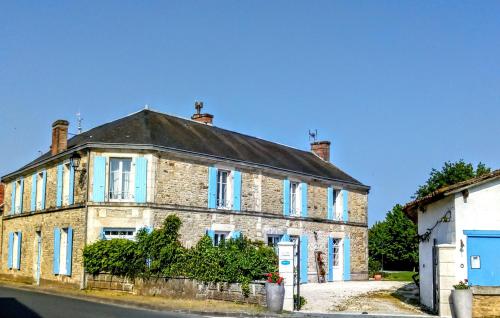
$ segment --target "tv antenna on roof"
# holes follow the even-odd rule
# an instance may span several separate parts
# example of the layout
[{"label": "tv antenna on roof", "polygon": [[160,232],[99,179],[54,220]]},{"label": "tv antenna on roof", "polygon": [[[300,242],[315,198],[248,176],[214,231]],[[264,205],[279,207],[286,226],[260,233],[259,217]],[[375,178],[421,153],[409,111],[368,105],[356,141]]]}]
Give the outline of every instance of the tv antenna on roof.
[{"label": "tv antenna on roof", "polygon": [[81,134],[82,132],[82,124],[83,118],[81,117],[81,113],[79,112],[76,114],[77,118],[77,134]]},{"label": "tv antenna on roof", "polygon": [[310,129],[309,132],[309,140],[313,142],[316,142],[317,140],[318,132],[316,128],[315,130],[311,131]]}]

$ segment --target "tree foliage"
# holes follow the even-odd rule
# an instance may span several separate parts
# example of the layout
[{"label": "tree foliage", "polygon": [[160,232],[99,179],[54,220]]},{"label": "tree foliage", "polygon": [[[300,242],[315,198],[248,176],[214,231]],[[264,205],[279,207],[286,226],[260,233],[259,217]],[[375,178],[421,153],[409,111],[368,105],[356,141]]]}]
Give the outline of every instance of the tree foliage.
[{"label": "tree foliage", "polygon": [[424,197],[441,188],[447,186],[489,173],[491,169],[487,167],[482,163],[480,162],[475,169],[471,163],[465,163],[463,159],[456,162],[445,162],[441,170],[433,169],[431,170],[429,178],[424,185],[419,186],[413,197],[417,199]]},{"label": "tree foliage", "polygon": [[412,270],[418,262],[418,251],[417,228],[415,224],[406,216],[402,210],[402,206],[398,204],[392,210],[388,212],[384,221],[375,223],[369,230],[368,234],[369,250],[369,254],[372,264],[380,264],[385,268],[407,270]]},{"label": "tree foliage", "polygon": [[150,231],[142,229],[137,233],[135,242],[123,239],[101,240],[84,247],[84,266],[89,273],[96,274],[103,272],[111,273],[115,275],[133,277],[177,277],[182,276],[205,282],[234,282],[243,284],[243,289],[248,289],[248,282],[263,279],[263,274],[276,271],[278,261],[275,251],[261,242],[254,242],[242,236],[222,242],[219,246],[214,246],[209,236],[203,236],[193,248],[187,249],[183,247],[179,240],[179,232],[181,225],[181,220],[175,215],[171,215],[166,218],[161,228]]}]

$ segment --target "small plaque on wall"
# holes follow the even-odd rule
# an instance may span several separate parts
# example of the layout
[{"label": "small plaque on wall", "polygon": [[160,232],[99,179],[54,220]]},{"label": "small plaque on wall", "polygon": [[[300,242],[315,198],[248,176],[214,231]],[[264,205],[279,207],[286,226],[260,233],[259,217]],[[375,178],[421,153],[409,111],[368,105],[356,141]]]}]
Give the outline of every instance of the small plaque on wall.
[{"label": "small plaque on wall", "polygon": [[480,269],[480,256],[471,256],[470,265],[471,263],[471,269]]}]

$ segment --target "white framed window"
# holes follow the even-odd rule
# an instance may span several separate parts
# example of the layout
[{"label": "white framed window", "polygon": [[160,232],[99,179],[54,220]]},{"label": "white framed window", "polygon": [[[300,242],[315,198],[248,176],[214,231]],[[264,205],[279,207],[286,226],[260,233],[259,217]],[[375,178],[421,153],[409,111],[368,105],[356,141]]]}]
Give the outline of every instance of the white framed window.
[{"label": "white framed window", "polygon": [[135,238],[136,229],[134,228],[104,228],[103,231],[104,239],[112,239],[119,238],[123,239],[134,240]]},{"label": "white framed window", "polygon": [[214,236],[214,246],[219,246],[220,244],[228,239],[229,235],[230,232],[224,231],[215,231]]},{"label": "white framed window", "polygon": [[293,216],[300,216],[301,208],[301,190],[300,183],[298,182],[291,181],[290,184],[290,215]]},{"label": "white framed window", "polygon": [[109,199],[113,201],[128,201],[133,199],[131,184],[132,158],[109,158]]},{"label": "white framed window", "polygon": [[67,265],[68,241],[68,230],[67,228],[63,228],[61,229],[60,240],[60,244],[59,265],[59,273],[64,274],[68,273],[67,272],[67,268],[66,263]]},{"label": "white framed window", "polygon": [[15,201],[14,199],[15,206],[15,210],[14,208],[15,214],[18,214],[22,212],[22,194],[23,196],[22,189],[22,182],[21,180],[17,180],[16,182],[15,191]]},{"label": "white framed window", "polygon": [[340,256],[341,239],[335,238],[331,240],[333,240],[333,252],[332,250],[333,256],[332,254],[333,262],[333,266],[336,267],[340,266]]},{"label": "white framed window", "polygon": [[278,244],[281,240],[283,235],[279,234],[268,234],[267,237],[267,245],[270,247],[274,248],[277,253],[278,250]]},{"label": "white framed window", "polygon": [[39,172],[38,174],[37,172],[36,183],[36,210],[42,210],[43,192],[43,172]]},{"label": "white framed window", "polygon": [[62,192],[62,204],[65,205],[69,205],[69,193],[70,185],[69,187],[70,181],[70,164],[71,163],[67,162],[63,164],[63,173]]},{"label": "white framed window", "polygon": [[334,197],[333,204],[333,216],[334,220],[342,220],[342,213],[341,190],[337,189],[333,189],[333,199]]},{"label": "white framed window", "polygon": [[222,209],[232,209],[232,176],[231,171],[227,170],[218,169],[217,174],[217,208]]},{"label": "white framed window", "polygon": [[20,259],[19,250],[19,244],[21,244],[20,239],[19,232],[13,232],[13,238],[12,257],[12,268],[15,269],[20,269],[20,264],[19,257]]}]

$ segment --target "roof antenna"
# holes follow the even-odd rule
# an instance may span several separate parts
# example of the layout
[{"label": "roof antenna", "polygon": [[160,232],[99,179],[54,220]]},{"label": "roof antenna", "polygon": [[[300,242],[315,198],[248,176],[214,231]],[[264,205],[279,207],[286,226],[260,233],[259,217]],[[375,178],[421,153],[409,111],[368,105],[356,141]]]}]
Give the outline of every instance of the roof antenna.
[{"label": "roof antenna", "polygon": [[149,110],[149,105],[147,104],[145,104],[144,107],[145,110]]},{"label": "roof antenna", "polygon": [[311,131],[310,129],[309,132],[309,141],[316,142],[317,140],[318,132],[316,128],[315,130]]},{"label": "roof antenna", "polygon": [[203,102],[201,101],[195,101],[195,108],[197,112],[198,115],[202,114],[201,113],[201,111],[203,107]]},{"label": "roof antenna", "polygon": [[81,134],[82,132],[82,124],[83,118],[81,116],[80,110],[76,115],[77,117],[77,134]]}]

